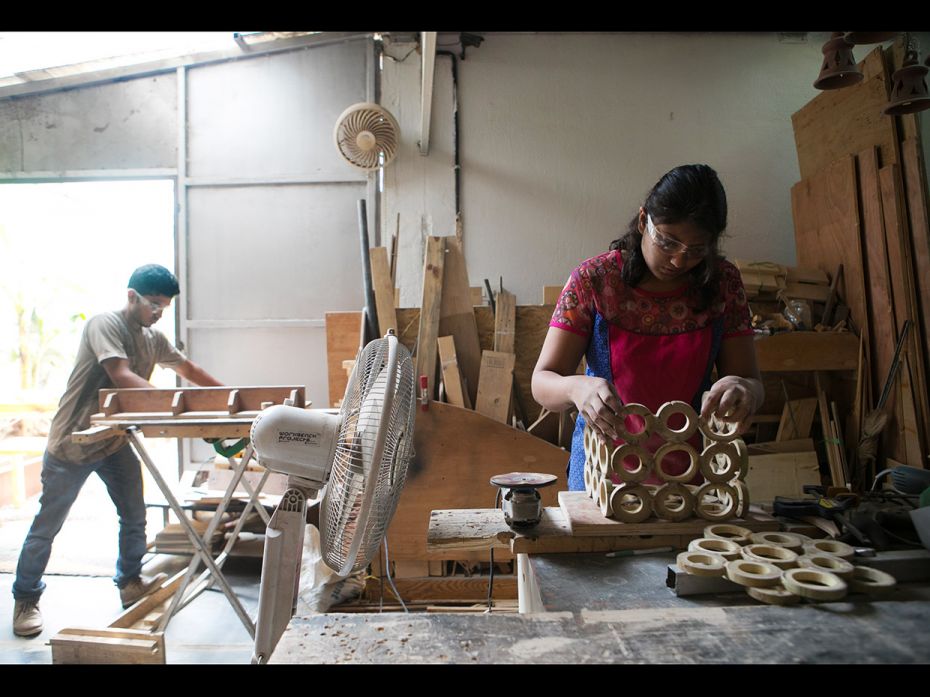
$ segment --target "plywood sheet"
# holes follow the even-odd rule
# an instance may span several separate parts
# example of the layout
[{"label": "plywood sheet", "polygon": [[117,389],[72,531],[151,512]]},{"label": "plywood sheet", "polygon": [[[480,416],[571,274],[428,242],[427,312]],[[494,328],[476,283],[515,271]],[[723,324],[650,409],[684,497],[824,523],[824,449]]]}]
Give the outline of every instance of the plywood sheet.
[{"label": "plywood sheet", "polygon": [[753,455],[749,457],[749,471],[746,478],[751,494],[752,500],[759,502],[764,501],[772,501],[776,495],[794,498],[802,498],[806,496],[802,488],[804,484],[821,485],[817,456],[814,450],[804,452],[788,453],[778,453],[766,455]]},{"label": "plywood sheet", "polygon": [[792,116],[801,179],[810,178],[827,168],[838,159],[872,146],[879,147],[881,166],[897,162],[897,133],[894,119],[881,113],[887,102],[888,89],[881,47],[873,50],[859,65],[867,76],[860,84],[840,89],[823,91]]},{"label": "plywood sheet", "polygon": [[342,366],[343,360],[355,360],[361,343],[362,323],[362,312],[328,312],[324,314],[326,330],[326,344],[329,406],[335,407],[338,402],[343,399],[348,381],[348,376]]}]

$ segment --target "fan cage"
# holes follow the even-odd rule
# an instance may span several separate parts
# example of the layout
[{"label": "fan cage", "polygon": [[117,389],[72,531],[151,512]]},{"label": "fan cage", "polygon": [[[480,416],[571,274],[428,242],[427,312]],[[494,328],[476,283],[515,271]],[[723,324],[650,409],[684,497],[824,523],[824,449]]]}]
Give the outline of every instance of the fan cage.
[{"label": "fan cage", "polygon": [[[343,156],[349,163],[366,170],[371,170],[389,163],[396,155],[398,125],[389,113],[376,105],[362,105],[356,110],[343,115],[338,122],[335,133],[337,146]],[[356,141],[357,134],[367,130],[375,137],[376,145],[367,151],[359,146]]]},{"label": "fan cage", "polygon": [[[357,554],[348,573],[354,573],[366,567],[377,551],[395,511],[413,452],[413,435],[415,412],[414,369],[409,351],[393,337],[371,341],[358,356],[341,409],[342,424],[336,446],[333,468],[321,506],[320,522],[322,555],[325,563],[334,570],[341,571],[351,559],[353,540],[360,535]],[[366,472],[364,455],[373,453],[380,428],[385,433],[381,458]],[[397,363],[392,383],[387,384],[389,341],[396,341]],[[367,521],[360,527],[368,478],[374,487]],[[388,389],[394,391],[389,413],[382,414],[384,400],[378,396]]]}]

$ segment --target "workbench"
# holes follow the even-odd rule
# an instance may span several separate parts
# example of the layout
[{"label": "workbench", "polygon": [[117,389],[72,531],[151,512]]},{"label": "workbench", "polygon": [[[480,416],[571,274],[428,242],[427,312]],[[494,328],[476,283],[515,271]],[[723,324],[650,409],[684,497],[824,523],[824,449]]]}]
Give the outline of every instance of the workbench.
[{"label": "workbench", "polygon": [[[617,523],[587,515],[592,505],[581,492],[558,492],[560,507],[544,507],[539,525],[519,532],[507,527],[500,509],[449,510],[433,511],[427,536],[428,549],[484,550],[507,549],[517,556],[520,593],[520,613],[481,612],[443,613],[324,614],[292,617],[269,663],[574,663],[766,663],[930,663],[930,577],[930,551],[905,552],[906,566],[897,552],[881,553],[872,564],[895,562],[902,571],[898,586],[884,600],[853,593],[841,601],[780,606],[763,605],[749,597],[742,588],[724,579],[683,578],[675,563],[677,552],[701,534],[707,522],[699,519],[670,523],[638,524],[617,535]],[[746,519],[730,521],[759,530],[776,530],[781,523],[755,508]],[[634,556],[606,556],[609,551],[653,548],[669,545],[676,551]]]}]

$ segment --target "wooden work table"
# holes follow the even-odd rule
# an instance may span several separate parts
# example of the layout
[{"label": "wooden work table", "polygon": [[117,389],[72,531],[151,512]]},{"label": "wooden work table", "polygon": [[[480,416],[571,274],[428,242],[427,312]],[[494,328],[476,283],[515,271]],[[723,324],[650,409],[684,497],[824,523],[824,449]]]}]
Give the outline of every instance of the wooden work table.
[{"label": "wooden work table", "polygon": [[930,659],[930,642],[926,641],[930,624],[930,587],[925,583],[902,583],[887,600],[867,600],[865,595],[853,595],[842,601],[781,607],[759,604],[743,593],[678,597],[664,584],[673,554],[608,559],[603,553],[533,555],[530,562],[537,577],[541,598],[548,612],[525,614],[458,614],[442,613],[328,614],[293,617],[272,657],[270,663],[499,664],[552,663],[729,663],[758,664],[831,663],[927,663]]},{"label": "wooden work table", "polygon": [[[427,544],[489,549],[510,547],[522,562],[520,583],[533,589],[532,613],[445,613],[325,614],[293,617],[272,656],[270,663],[499,664],[554,663],[732,663],[757,664],[828,663],[930,663],[930,585],[926,581],[902,583],[884,600],[872,600],[859,593],[835,602],[780,607],[760,604],[742,591],[678,595],[669,585],[676,552],[637,556],[606,557],[605,550],[673,544],[697,535],[683,529],[678,535],[631,536],[625,544],[604,536],[575,537],[567,531],[557,508],[547,508],[536,538],[508,533],[497,511],[435,511]],[[919,559],[921,578],[930,578],[930,553]],[[568,551],[570,539],[583,550]]]}]

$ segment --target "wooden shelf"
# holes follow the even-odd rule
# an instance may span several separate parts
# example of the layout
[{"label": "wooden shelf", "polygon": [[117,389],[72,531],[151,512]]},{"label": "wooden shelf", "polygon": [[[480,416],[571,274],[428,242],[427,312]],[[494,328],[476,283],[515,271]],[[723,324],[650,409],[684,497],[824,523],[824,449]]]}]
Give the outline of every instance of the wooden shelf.
[{"label": "wooden shelf", "polygon": [[859,338],[851,332],[829,332],[795,331],[765,336],[758,336],[755,341],[757,360],[761,372],[829,371],[857,370],[859,358]]}]

